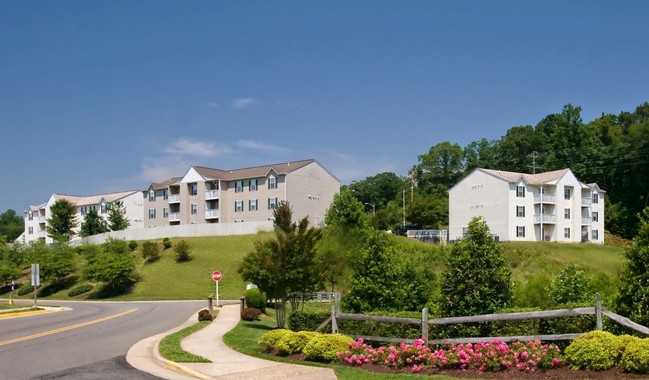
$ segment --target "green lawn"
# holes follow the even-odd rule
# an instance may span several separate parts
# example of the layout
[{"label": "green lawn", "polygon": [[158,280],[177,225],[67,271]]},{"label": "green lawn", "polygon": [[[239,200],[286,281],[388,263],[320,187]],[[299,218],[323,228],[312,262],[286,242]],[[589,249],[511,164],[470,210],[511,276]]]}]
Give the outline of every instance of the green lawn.
[{"label": "green lawn", "polygon": [[212,321],[201,321],[177,332],[164,337],[159,344],[159,352],[161,356],[168,360],[179,363],[211,363],[211,361],[205,358],[190,353],[185,351],[181,348],[181,343],[184,338],[206,327]]}]

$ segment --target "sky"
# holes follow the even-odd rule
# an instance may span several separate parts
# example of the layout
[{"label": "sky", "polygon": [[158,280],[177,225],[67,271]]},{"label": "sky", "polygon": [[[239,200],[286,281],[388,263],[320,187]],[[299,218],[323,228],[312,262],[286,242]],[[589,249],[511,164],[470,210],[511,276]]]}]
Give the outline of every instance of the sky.
[{"label": "sky", "polygon": [[468,1],[464,0],[352,1],[154,1],[150,0],[14,1],[0,1],[0,213],[12,208],[20,214],[29,206],[46,202],[52,193],[87,195],[139,189],[174,176],[183,176],[191,165],[230,169],[315,158],[345,184],[384,172],[404,175],[431,146],[446,141],[464,146],[481,138],[498,139],[512,126],[534,125],[548,114],[557,113],[568,103],[581,107],[585,123],[603,114],[629,111],[649,100],[648,1],[557,0],[553,1]]}]

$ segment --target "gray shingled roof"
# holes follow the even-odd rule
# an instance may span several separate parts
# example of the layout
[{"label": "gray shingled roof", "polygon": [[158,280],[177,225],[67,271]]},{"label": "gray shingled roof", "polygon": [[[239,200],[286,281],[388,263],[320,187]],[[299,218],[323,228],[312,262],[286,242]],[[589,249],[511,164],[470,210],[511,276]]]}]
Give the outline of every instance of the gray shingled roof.
[{"label": "gray shingled roof", "polygon": [[281,163],[245,168],[229,170],[224,170],[209,168],[198,166],[192,166],[196,171],[206,179],[219,179],[228,181],[251,178],[263,177],[267,175],[270,171],[274,171],[276,174],[281,175],[286,174],[303,167],[316,161],[312,159],[305,160]]}]

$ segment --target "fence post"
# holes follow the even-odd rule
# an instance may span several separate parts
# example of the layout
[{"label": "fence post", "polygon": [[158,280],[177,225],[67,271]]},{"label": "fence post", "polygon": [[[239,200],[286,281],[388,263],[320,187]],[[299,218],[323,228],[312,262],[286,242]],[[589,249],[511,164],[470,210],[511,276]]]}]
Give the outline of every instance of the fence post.
[{"label": "fence post", "polygon": [[338,333],[338,329],[336,317],[336,304],[333,304],[332,307],[331,323],[332,327],[332,334],[334,334]]},{"label": "fence post", "polygon": [[595,309],[596,315],[596,330],[601,331],[603,330],[602,317],[602,302],[601,297],[598,293],[596,296],[596,305]]},{"label": "fence post", "polygon": [[422,325],[421,329],[422,333],[422,337],[424,340],[426,345],[428,345],[429,337],[429,320],[428,309],[423,307],[422,312]]}]

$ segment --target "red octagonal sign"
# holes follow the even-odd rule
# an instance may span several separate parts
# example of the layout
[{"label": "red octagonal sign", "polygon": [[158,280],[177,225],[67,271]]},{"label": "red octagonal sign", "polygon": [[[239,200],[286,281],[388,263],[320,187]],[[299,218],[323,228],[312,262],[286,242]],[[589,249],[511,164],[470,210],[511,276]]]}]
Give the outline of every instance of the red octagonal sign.
[{"label": "red octagonal sign", "polygon": [[212,279],[217,282],[221,280],[222,278],[222,274],[220,272],[216,271],[215,270],[212,274]]}]

